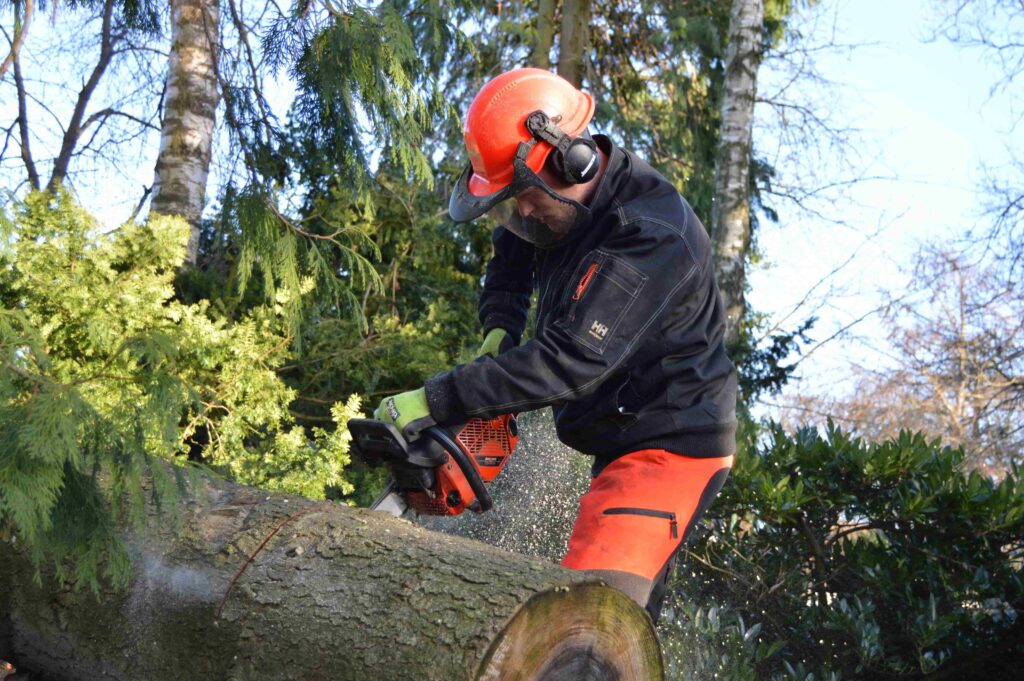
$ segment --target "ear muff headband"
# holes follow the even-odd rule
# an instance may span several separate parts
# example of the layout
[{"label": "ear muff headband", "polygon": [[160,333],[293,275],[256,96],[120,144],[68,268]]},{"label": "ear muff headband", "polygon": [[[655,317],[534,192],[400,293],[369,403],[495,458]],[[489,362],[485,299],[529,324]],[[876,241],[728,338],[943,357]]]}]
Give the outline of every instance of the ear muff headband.
[{"label": "ear muff headband", "polygon": [[538,110],[530,114],[526,120],[526,128],[536,140],[548,142],[555,147],[556,159],[560,173],[565,180],[571,184],[579,184],[588,182],[596,177],[600,167],[599,158],[596,145],[592,140],[570,136],[561,129],[542,111]]}]

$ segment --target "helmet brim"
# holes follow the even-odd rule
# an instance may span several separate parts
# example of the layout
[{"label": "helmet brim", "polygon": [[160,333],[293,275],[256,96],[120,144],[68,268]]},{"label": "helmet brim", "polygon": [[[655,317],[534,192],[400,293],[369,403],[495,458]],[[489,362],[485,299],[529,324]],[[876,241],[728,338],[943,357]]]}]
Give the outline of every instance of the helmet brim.
[{"label": "helmet brim", "polygon": [[473,193],[470,189],[470,180],[473,174],[473,166],[468,166],[461,174],[452,192],[449,203],[449,216],[455,222],[459,223],[471,221],[483,215],[496,205],[507,198],[512,194],[512,183],[511,183],[492,193],[480,196]]}]

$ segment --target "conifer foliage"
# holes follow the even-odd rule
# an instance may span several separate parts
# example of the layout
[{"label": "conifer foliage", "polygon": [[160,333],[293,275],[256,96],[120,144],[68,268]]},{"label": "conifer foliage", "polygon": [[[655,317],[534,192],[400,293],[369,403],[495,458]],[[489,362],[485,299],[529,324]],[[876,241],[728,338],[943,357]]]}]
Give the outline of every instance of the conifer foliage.
[{"label": "conifer foliage", "polygon": [[[54,559],[60,575],[97,586],[101,570],[116,582],[127,577],[128,555],[114,535],[118,522],[139,521],[150,502],[173,516],[179,486],[184,483],[187,468],[153,464],[158,458],[185,464],[201,433],[207,440],[204,455],[213,466],[246,483],[323,498],[325,486],[345,487],[341,472],[348,460],[347,433],[315,431],[312,438],[293,426],[287,406],[295,396],[272,369],[286,359],[290,340],[278,306],[259,307],[231,322],[219,317],[207,300],[188,305],[174,298],[172,280],[183,258],[189,228],[182,219],[155,217],[144,225],[129,223],[108,234],[65,193],[34,193],[2,216],[3,239],[0,248],[0,362],[0,525],[9,527],[37,560]],[[339,421],[358,414],[358,400],[348,400],[332,410]]]},{"label": "conifer foliage", "polygon": [[[442,73],[453,56],[473,52],[465,35],[455,27],[469,10],[460,3],[392,1],[367,7],[360,3],[301,0],[286,11],[270,11],[251,28],[232,10],[240,40],[251,52],[242,60],[226,49],[222,66],[225,82],[225,119],[234,143],[244,157],[245,176],[233,177],[225,189],[215,240],[238,249],[233,273],[241,291],[251,284],[271,302],[280,289],[293,304],[286,307],[297,338],[304,309],[296,305],[303,285],[316,283],[317,295],[346,317],[361,317],[360,297],[368,290],[379,291],[382,285],[371,263],[380,256],[365,227],[374,217],[377,168],[386,167],[403,183],[430,187],[434,181],[429,136],[441,122],[457,120],[458,114],[443,90]],[[284,124],[269,110],[263,91],[263,77],[278,77],[285,71],[295,82],[297,93]],[[253,68],[239,68],[236,60]],[[216,252],[204,254],[216,261]]]}]

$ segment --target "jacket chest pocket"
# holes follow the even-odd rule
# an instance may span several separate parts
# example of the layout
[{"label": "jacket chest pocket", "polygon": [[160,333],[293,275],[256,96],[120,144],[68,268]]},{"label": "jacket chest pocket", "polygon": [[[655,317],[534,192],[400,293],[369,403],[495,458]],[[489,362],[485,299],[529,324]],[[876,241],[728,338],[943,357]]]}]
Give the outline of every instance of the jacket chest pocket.
[{"label": "jacket chest pocket", "polygon": [[638,329],[630,329],[622,326],[623,321],[639,295],[648,277],[621,259],[599,250],[593,250],[578,265],[573,274],[563,286],[561,299],[564,312],[557,323],[581,344],[602,355],[611,340],[620,334],[629,339]]}]

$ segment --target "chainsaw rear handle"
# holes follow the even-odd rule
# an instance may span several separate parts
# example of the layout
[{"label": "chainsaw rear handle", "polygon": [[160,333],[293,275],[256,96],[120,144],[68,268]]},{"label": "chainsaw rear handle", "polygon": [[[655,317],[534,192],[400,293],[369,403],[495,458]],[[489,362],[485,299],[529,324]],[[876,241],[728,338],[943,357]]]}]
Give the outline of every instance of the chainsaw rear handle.
[{"label": "chainsaw rear handle", "polygon": [[477,469],[469,459],[462,447],[444,430],[437,426],[431,426],[421,432],[434,441],[449,453],[461,470],[474,493],[479,504],[481,512],[485,512],[493,508],[493,501]]}]

